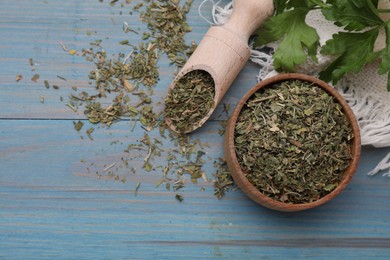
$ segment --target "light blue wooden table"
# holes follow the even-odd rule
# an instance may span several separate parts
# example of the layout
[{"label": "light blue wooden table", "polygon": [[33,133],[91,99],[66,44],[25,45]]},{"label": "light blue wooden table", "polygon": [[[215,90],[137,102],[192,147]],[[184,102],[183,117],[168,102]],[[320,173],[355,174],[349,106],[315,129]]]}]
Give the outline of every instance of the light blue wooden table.
[{"label": "light blue wooden table", "polygon": [[[78,56],[71,56],[62,49],[59,43],[63,42],[70,49],[80,50],[96,39],[103,39],[103,48],[112,53],[128,50],[117,42],[127,39],[136,43],[139,36],[122,31],[123,20],[142,29],[147,27],[136,21],[139,14],[129,15],[130,8],[120,7],[119,2],[112,8],[106,0],[102,4],[97,0],[1,0],[0,6],[0,259],[240,259],[284,259],[288,258],[359,259],[390,258],[390,179],[379,175],[372,177],[365,175],[390,150],[364,147],[358,171],[347,189],[336,199],[316,209],[295,213],[281,213],[269,210],[254,203],[239,191],[229,192],[221,201],[214,197],[212,183],[189,184],[180,192],[185,198],[181,203],[175,199],[175,193],[155,186],[161,176],[157,171],[145,172],[139,169],[142,158],[134,159],[137,174],[123,173],[127,169],[118,169],[126,176],[126,182],[116,181],[108,177],[97,178],[95,173],[86,171],[88,167],[102,168],[120,159],[127,144],[142,137],[143,131],[138,124],[133,133],[129,129],[129,123],[124,120],[108,128],[97,128],[93,134],[94,142],[73,129],[73,121],[81,119],[88,125],[81,111],[77,115],[59,100],[67,98],[73,85],[88,88],[88,73],[94,66]],[[256,83],[257,65],[248,63],[223,101],[234,106],[242,95]],[[223,156],[223,138],[218,133],[220,118],[215,116],[194,136],[211,144],[206,153],[215,158]],[[188,41],[199,41],[210,26],[198,16],[197,9],[201,1],[195,0],[188,20],[194,31],[188,34]],[[174,74],[174,67],[169,65],[167,59],[162,58],[159,62],[161,78],[155,91],[156,102],[161,101]],[[57,90],[46,89],[43,84],[44,78],[61,87]],[[211,180],[214,169],[211,162],[205,166],[207,175]],[[35,83],[29,79],[37,72],[41,78]],[[29,58],[33,58],[35,71],[31,71]],[[24,78],[16,83],[15,76],[22,74]],[[142,183],[135,196],[135,189],[138,182]],[[135,151],[129,157],[138,157]]]}]

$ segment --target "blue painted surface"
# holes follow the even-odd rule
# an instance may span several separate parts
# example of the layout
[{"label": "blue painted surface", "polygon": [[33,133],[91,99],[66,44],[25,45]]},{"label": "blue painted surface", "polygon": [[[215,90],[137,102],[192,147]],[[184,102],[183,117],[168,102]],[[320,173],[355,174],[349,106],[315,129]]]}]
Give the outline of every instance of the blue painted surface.
[{"label": "blue painted surface", "polygon": [[[129,173],[128,169],[118,169],[116,173],[127,179],[125,183],[104,176],[99,178],[92,169],[101,169],[120,159],[126,146],[143,136],[143,130],[138,126],[131,133],[128,122],[122,121],[109,128],[97,128],[93,134],[94,142],[73,130],[73,120],[84,119],[81,113],[75,114],[58,100],[69,95],[72,85],[88,87],[87,75],[92,66],[79,57],[69,55],[58,46],[61,41],[70,48],[81,49],[94,39],[104,38],[104,47],[112,53],[125,50],[117,43],[124,39],[138,41],[135,35],[122,33],[121,23],[125,20],[142,28],[135,16],[119,15],[120,7],[110,7],[107,2],[70,0],[20,1],[3,0],[0,4],[0,244],[0,259],[225,259],[275,259],[298,258],[335,259],[388,259],[390,255],[390,178],[366,175],[390,149],[363,148],[361,163],[351,183],[340,196],[319,208],[297,213],[282,213],[269,210],[255,204],[239,191],[230,192],[221,200],[214,198],[212,183],[188,184],[182,192],[185,200],[180,204],[174,197],[175,193],[156,186],[162,173],[157,169],[149,173],[140,170],[143,158],[134,152],[128,156],[136,158],[131,162],[138,170],[136,174]],[[223,138],[218,134],[221,106],[212,119],[193,136],[211,144],[205,151],[214,158],[223,157]],[[223,101],[234,106],[242,95],[255,84],[257,67],[249,62]],[[160,59],[161,79],[156,89],[156,102],[161,101],[173,77],[174,69],[166,60]],[[188,35],[189,40],[199,41],[207,30],[208,24],[197,16],[197,8],[201,1],[195,0],[189,19],[194,31]],[[43,78],[61,86],[59,90],[46,90],[43,85]],[[204,168],[209,179],[215,170],[211,160]],[[29,80],[36,72],[42,76],[37,84]],[[29,57],[39,64],[32,72],[28,61]],[[15,83],[16,74],[22,74],[24,79]],[[85,32],[97,30],[97,35],[87,36]],[[139,181],[141,185],[136,196],[135,187]],[[40,103],[40,96],[45,96],[45,104]],[[67,78],[66,82],[58,79],[57,75]],[[164,157],[160,159],[155,164],[164,163]],[[166,147],[172,147],[167,140]],[[200,191],[203,184],[205,191]]]}]

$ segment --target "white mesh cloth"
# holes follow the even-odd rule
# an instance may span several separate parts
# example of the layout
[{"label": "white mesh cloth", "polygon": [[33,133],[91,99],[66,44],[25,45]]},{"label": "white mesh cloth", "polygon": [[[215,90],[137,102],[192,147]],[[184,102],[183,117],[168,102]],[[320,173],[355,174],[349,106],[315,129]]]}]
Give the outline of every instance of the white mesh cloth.
[{"label": "white mesh cloth", "polygon": [[[358,74],[350,74],[346,76],[335,86],[348,102],[352,109],[358,121],[361,133],[362,145],[370,145],[376,147],[390,147],[390,93],[386,89],[387,75],[378,75],[377,70],[379,63],[375,62],[368,65]],[[211,25],[222,25],[228,20],[232,12],[232,1],[222,6],[221,7],[220,1],[204,0],[199,7],[199,15]],[[307,17],[307,23],[317,29],[320,36],[320,44],[323,45],[332,35],[341,30],[331,22],[326,20],[319,11],[311,11]],[[259,81],[276,74],[273,65],[272,55],[261,51],[252,49],[250,58],[252,62],[259,64],[260,70],[257,77]],[[318,63],[308,62],[298,68],[297,72],[315,76],[331,61],[330,57],[325,56],[318,54]],[[390,153],[372,170],[367,174],[374,175],[380,172],[387,171],[382,175],[390,177]],[[375,47],[379,49],[384,46],[384,34],[381,34]],[[209,20],[201,14],[211,9],[212,21]],[[273,43],[269,46],[277,49],[277,43]]]}]

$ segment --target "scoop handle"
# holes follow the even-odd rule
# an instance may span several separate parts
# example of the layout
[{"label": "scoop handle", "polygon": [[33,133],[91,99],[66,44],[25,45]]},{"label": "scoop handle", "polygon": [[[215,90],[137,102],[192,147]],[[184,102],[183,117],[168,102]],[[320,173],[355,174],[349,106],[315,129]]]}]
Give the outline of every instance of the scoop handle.
[{"label": "scoop handle", "polygon": [[231,16],[227,23],[223,27],[231,31],[241,38],[243,41],[247,42],[249,38],[252,34],[264,21],[266,19],[271,16],[274,10],[273,0],[233,0],[233,11]]}]

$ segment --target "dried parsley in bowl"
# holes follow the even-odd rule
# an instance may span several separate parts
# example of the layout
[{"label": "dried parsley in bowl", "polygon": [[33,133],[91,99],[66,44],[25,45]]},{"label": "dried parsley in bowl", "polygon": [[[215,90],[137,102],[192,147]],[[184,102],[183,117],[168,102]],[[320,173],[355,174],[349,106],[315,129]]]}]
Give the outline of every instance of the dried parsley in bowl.
[{"label": "dried parsley in bowl", "polygon": [[352,158],[351,151],[351,145],[354,135],[348,119],[344,113],[342,107],[335,98],[320,87],[312,83],[295,79],[283,81],[261,88],[250,97],[242,108],[236,122],[234,132],[234,142],[236,155],[240,166],[249,182],[263,194],[280,202],[298,204],[313,202],[327,195],[337,187],[350,163]]}]

